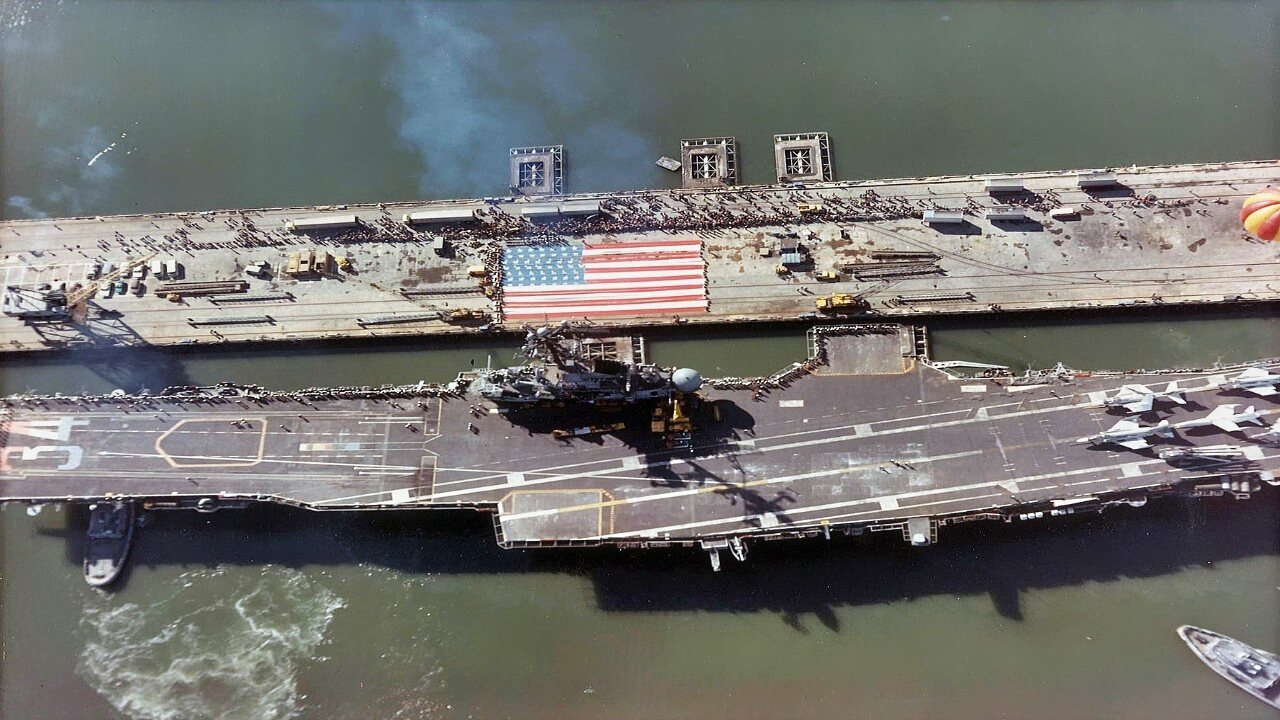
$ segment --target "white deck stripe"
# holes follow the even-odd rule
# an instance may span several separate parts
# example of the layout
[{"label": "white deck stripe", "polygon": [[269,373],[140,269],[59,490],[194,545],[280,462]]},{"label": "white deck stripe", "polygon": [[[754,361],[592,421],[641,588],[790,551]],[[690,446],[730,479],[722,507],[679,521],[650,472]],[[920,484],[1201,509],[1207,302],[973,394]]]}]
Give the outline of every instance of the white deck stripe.
[{"label": "white deck stripe", "polygon": [[583,265],[588,274],[593,274],[598,271],[614,269],[678,267],[689,268],[701,268],[703,262],[697,258],[675,258],[671,259],[633,260],[601,261],[593,262]]},{"label": "white deck stripe", "polygon": [[508,297],[522,294],[533,295],[567,291],[581,291],[589,288],[593,290],[622,290],[656,288],[672,288],[681,287],[702,288],[704,283],[702,277],[685,279],[645,280],[629,280],[592,282],[589,286],[585,284],[525,286],[504,286],[504,295]]},{"label": "white deck stripe", "polygon": [[591,304],[563,306],[553,305],[543,305],[514,307],[509,311],[504,310],[504,315],[509,317],[536,316],[555,313],[577,315],[589,315],[594,312],[607,311],[639,311],[705,309],[708,303],[705,299],[640,303],[614,302],[602,298],[598,303]]},{"label": "white deck stripe", "polygon": [[688,288],[677,288],[673,289],[620,291],[598,292],[566,293],[550,297],[542,297],[513,300],[504,298],[504,307],[518,307],[522,305],[583,301],[636,300],[668,298],[701,298],[700,294],[694,289]]},{"label": "white deck stripe", "polygon": [[[912,491],[897,494],[787,509],[787,515],[818,512],[864,504],[879,504],[887,500],[900,502],[905,499],[929,497],[950,493],[997,488],[1006,481],[1002,480],[926,490]],[[759,520],[762,514],[737,516],[628,532],[603,535],[596,538],[637,537],[703,527],[719,524]],[[1085,474],[1118,470],[1130,464],[1144,465],[1157,464],[1164,465],[1165,461],[1156,459],[1133,463],[1124,463],[1108,466],[1094,467],[1056,473],[1049,473],[1015,478],[1013,482],[1022,483],[1038,480],[1069,477]],[[634,499],[628,499],[619,504],[628,504]],[[513,520],[518,516],[508,516]]]},{"label": "white deck stripe", "polygon": [[704,268],[695,268],[693,269],[672,269],[648,271],[596,271],[592,270],[585,273],[589,283],[599,280],[650,279],[671,278],[702,278],[704,274]]},{"label": "white deck stripe", "polygon": [[616,255],[646,253],[660,254],[671,252],[701,252],[702,247],[700,242],[690,242],[676,245],[636,244],[627,244],[615,246],[605,246],[585,247],[583,251],[583,258]]},{"label": "white deck stripe", "polygon": [[[751,482],[746,486],[754,487],[807,480],[868,470],[877,467],[879,463],[872,462],[859,466],[827,469]],[[638,496],[612,502],[610,506],[629,505],[703,494],[708,494],[709,490],[703,487]],[[984,451],[975,450],[911,459],[912,464],[925,464],[946,460],[983,454]],[[517,520],[552,515],[562,512],[560,508],[501,515],[503,520]],[[731,483],[715,489],[730,493],[735,489],[735,485]],[[727,521],[736,522],[741,520],[742,516],[736,515]],[[873,502],[896,496],[885,496],[871,501]],[[787,513],[792,514],[793,510],[788,508]]]},{"label": "white deck stripe", "polygon": [[[756,452],[767,452],[834,443],[855,439],[905,433],[942,427],[956,426],[980,421],[970,418],[924,424],[913,426],[874,431],[869,433],[856,431],[851,434],[785,443],[771,446],[762,444],[760,438],[756,438],[757,442]],[[617,471],[617,467],[583,473],[554,475],[542,480],[532,481],[526,484],[543,484],[593,476]],[[1054,407],[1034,409],[1005,414],[1000,417],[1013,417],[1034,415],[1070,409],[1088,407],[1090,403],[1085,402]],[[501,485],[462,489],[435,494],[435,498],[459,496],[505,488],[505,484]],[[661,462],[645,464],[644,469],[666,464],[666,460]],[[601,462],[619,463],[619,458],[612,458]],[[536,473],[536,470],[525,470],[526,474]]]}]

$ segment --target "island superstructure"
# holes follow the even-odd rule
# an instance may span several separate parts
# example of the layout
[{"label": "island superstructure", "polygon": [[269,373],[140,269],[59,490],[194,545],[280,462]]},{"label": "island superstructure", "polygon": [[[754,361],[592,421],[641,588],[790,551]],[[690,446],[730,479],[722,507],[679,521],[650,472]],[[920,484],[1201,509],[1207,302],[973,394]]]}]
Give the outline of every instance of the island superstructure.
[{"label": "island superstructure", "polygon": [[1102,172],[1064,171],[850,182],[810,181],[768,186],[719,185],[673,190],[173,213],[0,222],[5,311],[0,316],[0,352],[114,345],[266,342],[515,331],[523,324],[585,318],[603,326],[623,328],[700,323],[898,318],[932,315],[1266,302],[1280,298],[1280,249],[1250,238],[1238,224],[1239,201],[1254,192],[1280,183],[1280,162],[1260,161],[1128,168]]},{"label": "island superstructure", "polygon": [[[928,362],[922,329],[895,325],[845,325],[814,330],[810,357],[766,378],[702,379],[696,371],[648,365],[640,338],[581,337],[573,327],[529,328],[524,367],[467,371],[450,384],[270,392],[252,387],[175,388],[155,395],[8,397],[0,421],[0,499],[25,503],[131,501],[153,508],[214,509],[268,501],[327,511],[466,508],[492,513],[502,546],[690,545],[742,555],[747,540],[890,530],[919,545],[934,542],[942,526],[976,520],[1022,522],[1145,502],[1162,495],[1249,497],[1275,482],[1280,450],[1259,423],[1273,424],[1280,361],[1202,370],[1121,374],[1056,371],[1021,377],[958,378]],[[1248,402],[1258,423],[1231,422],[1217,407]],[[1133,438],[1105,436],[1120,423],[1171,430]],[[1145,392],[1152,395],[1149,409],[1134,414],[1114,400],[1123,392],[1125,403]]]}]

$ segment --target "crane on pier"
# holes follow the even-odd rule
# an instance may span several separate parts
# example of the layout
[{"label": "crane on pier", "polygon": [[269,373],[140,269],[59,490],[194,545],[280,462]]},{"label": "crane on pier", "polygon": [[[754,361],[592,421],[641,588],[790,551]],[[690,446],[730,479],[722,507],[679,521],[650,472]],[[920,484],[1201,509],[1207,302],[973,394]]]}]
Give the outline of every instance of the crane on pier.
[{"label": "crane on pier", "polygon": [[100,276],[79,287],[70,289],[36,290],[14,286],[6,288],[6,314],[14,315],[27,320],[69,320],[75,324],[84,324],[88,315],[88,300],[103,286],[116,280],[136,267],[147,263],[159,253],[155,252],[148,255],[125,261],[116,269]]},{"label": "crane on pier", "polygon": [[116,280],[136,267],[147,263],[159,253],[153,252],[148,255],[126,261],[113,271],[102,275],[83,286],[65,294],[64,303],[72,322],[76,324],[83,324],[87,318],[88,310],[88,300],[103,286]]}]

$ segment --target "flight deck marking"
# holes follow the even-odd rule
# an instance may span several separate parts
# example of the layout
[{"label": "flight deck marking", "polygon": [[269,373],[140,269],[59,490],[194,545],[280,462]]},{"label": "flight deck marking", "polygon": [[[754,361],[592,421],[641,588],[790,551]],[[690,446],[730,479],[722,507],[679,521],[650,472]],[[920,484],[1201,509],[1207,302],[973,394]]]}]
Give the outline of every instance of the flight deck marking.
[{"label": "flight deck marking", "polygon": [[[597,509],[597,537],[604,536],[604,511],[608,507],[610,532],[614,530],[614,511],[610,503],[614,501],[612,494],[601,488],[576,488],[566,489],[515,490],[501,497],[497,503],[499,521],[504,524],[504,535],[506,534],[505,523],[509,520],[516,520],[575,511]],[[544,495],[574,493],[589,493],[593,491],[597,494],[597,502],[552,509],[545,511],[534,511],[539,514],[523,513],[506,513],[505,508],[510,499],[514,508],[514,498],[523,495]],[[538,540],[556,539],[543,537]]]},{"label": "flight deck marking", "polygon": [[[413,470],[417,468],[411,466],[380,465],[369,463],[361,463],[314,461],[291,459],[273,459],[264,457],[256,462],[242,466],[247,467],[260,464],[273,463],[286,464],[336,466],[354,470],[365,469],[384,469]],[[154,454],[146,453],[133,453],[110,451],[99,451],[96,455],[103,456],[153,458],[201,459],[235,461],[244,458],[215,456],[191,455],[170,455],[163,453]],[[207,464],[203,465],[192,465],[188,467],[229,467],[235,465],[222,465]],[[121,473],[143,472],[144,471],[126,470]]]},{"label": "flight deck marking", "polygon": [[[716,485],[634,497],[621,500],[610,501],[608,505],[631,505],[702,494],[725,493],[758,486],[799,481],[852,473],[878,468],[881,463],[869,463],[863,465],[809,472],[801,474],[734,483],[727,486]],[[982,451],[966,451],[913,459],[912,464],[922,464],[982,454]],[[547,511],[533,511],[529,513],[523,513],[512,518],[534,517],[539,515],[588,509],[592,505],[584,505]]]},{"label": "flight deck marking", "polygon": [[[1044,408],[1033,411],[1024,411],[1016,414],[1021,415],[1031,414],[1041,412],[1051,412],[1082,407],[1088,407],[1088,403],[1078,403],[1073,405],[1066,405]],[[585,465],[593,465],[603,463],[616,462],[618,458],[603,458],[605,459],[594,460],[582,463],[576,463],[545,469],[538,471],[528,471],[533,472],[542,473],[551,470],[567,467],[579,467]],[[812,430],[808,430],[795,433],[786,434],[770,437],[786,437],[838,431],[844,428],[838,427],[829,427]],[[340,465],[344,467],[350,467],[350,464],[338,463],[306,463],[306,461],[281,461],[293,464],[319,464]],[[871,434],[891,434],[895,432],[905,432],[914,430],[920,428],[902,428],[895,430],[887,430],[876,433],[868,433]],[[107,417],[118,418],[123,417],[128,418],[135,417],[136,414],[125,414],[117,413],[115,414],[101,414]],[[558,477],[552,476],[544,482],[551,482],[579,476],[573,475]],[[958,422],[949,422],[922,426],[925,427],[934,427],[961,424]],[[840,441],[848,438],[830,438],[832,439],[818,440],[815,444],[825,442],[833,442]],[[639,461],[635,456],[628,456],[622,459],[624,463]],[[477,488],[454,494],[467,494],[475,492],[482,492],[484,488]],[[602,472],[598,471],[591,474],[600,476],[612,471],[607,469]],[[782,445],[775,447],[766,449],[786,449],[789,445]],[[945,411],[947,412],[935,414],[935,416],[940,415],[949,414],[953,411]],[[343,414],[333,410],[332,414],[337,415]],[[1189,392],[1199,392],[1199,390],[1188,389]],[[442,409],[442,402],[436,405]],[[1012,416],[1016,413],[1011,413],[1007,416],[1001,416],[1006,417]],[[224,417],[235,417],[235,415],[227,415]],[[268,416],[277,414],[268,412]],[[811,444],[810,443],[796,443],[806,445]],[[899,421],[903,418],[898,418],[893,421]],[[471,478],[473,482],[479,478]],[[239,458],[225,458],[230,460]],[[1210,387],[1204,390],[1214,389]],[[934,401],[939,403],[945,401]],[[116,453],[122,455],[127,455],[122,453]],[[287,413],[280,413],[281,416]],[[953,401],[949,399],[945,402]],[[210,457],[209,459],[219,459]]]},{"label": "flight deck marking", "polygon": [[[996,481],[925,490],[904,492],[896,495],[874,498],[866,498],[806,507],[799,507],[788,509],[788,515],[817,512],[863,504],[878,504],[890,499],[897,501],[911,498],[935,496],[951,493],[987,489],[1000,486],[1003,481]],[[758,516],[738,516],[614,534],[610,537],[628,537],[691,529],[719,524],[757,520]],[[1012,480],[1019,483],[1027,483],[1032,481],[1122,469],[1124,463],[1111,466],[1095,467],[1063,472],[1020,477]],[[1085,484],[1107,481],[1111,478],[1100,478],[1080,482],[1075,484]],[[1164,464],[1163,460],[1140,461],[1139,465]],[[942,502],[955,502],[967,499],[963,497]],[[635,498],[632,500],[641,500],[645,498]],[[1060,487],[1064,485],[1046,488]]]},{"label": "flight deck marking", "polygon": [[[863,437],[858,433],[789,443],[770,446],[756,447],[760,453],[842,442]],[[976,421],[972,418],[964,418],[957,420],[873,431],[867,436],[877,436],[897,434],[968,424]],[[530,484],[543,484],[612,473],[616,468],[606,468],[601,470],[559,475],[530,482]],[[1002,415],[1001,419],[1042,414],[1083,407],[1083,405],[1070,405],[1017,411]],[[450,491],[440,494],[436,497],[446,497],[481,493],[501,489],[507,486],[503,485],[483,486]],[[578,465],[590,465],[605,462],[618,462],[618,457],[583,463]],[[472,482],[484,479],[492,479],[504,475],[495,475],[489,478],[472,478]],[[657,467],[660,463],[648,463],[647,468]],[[824,429],[816,432],[827,432],[831,429]]]},{"label": "flight deck marking", "polygon": [[178,428],[188,424],[221,422],[221,421],[197,418],[182,419],[155,439],[154,444],[154,450],[172,467],[247,467],[255,465],[263,461],[267,434],[267,422],[265,418],[259,417],[244,418],[246,422],[258,422],[261,426],[259,434],[256,457],[248,461],[244,458],[206,458],[213,459],[231,460],[233,462],[213,463],[178,463],[174,459],[207,459],[202,456],[174,456],[165,451],[162,446],[165,439],[177,432]]},{"label": "flight deck marking", "polygon": [[[1004,497],[1003,493],[989,493],[984,494],[906,505],[900,505],[897,509],[910,511],[925,507],[950,504],[960,502],[970,502],[983,499]],[[872,515],[884,512],[881,508],[848,513],[844,513],[828,516],[817,521],[818,525],[829,524],[833,521],[859,516]],[[801,528],[813,525],[813,520],[806,524],[797,523],[790,526],[794,528]]]}]

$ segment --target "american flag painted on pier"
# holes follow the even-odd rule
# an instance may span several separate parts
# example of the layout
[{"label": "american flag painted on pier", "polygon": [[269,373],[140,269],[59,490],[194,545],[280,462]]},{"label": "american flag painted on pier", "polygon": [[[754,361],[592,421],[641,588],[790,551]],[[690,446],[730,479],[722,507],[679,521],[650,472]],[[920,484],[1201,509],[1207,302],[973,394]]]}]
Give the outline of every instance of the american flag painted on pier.
[{"label": "american flag painted on pier", "polygon": [[705,280],[706,269],[700,240],[638,241],[589,244],[512,246],[505,250],[503,262],[503,315],[505,319],[534,321],[552,319],[660,315],[679,315],[707,311]]}]

